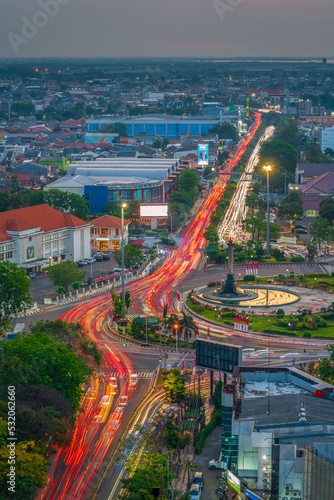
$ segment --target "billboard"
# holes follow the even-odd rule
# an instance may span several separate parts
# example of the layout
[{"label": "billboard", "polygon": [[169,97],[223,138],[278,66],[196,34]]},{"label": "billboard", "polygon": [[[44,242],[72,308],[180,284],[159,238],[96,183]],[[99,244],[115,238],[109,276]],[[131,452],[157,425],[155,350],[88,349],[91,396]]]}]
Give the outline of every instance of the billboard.
[{"label": "billboard", "polygon": [[168,204],[141,204],[140,207],[140,217],[145,218],[167,218],[168,216]]},{"label": "billboard", "polygon": [[198,165],[205,166],[209,165],[209,144],[198,144]]},{"label": "billboard", "polygon": [[230,344],[198,339],[196,342],[196,366],[200,367],[229,373],[233,373],[234,366],[240,366],[242,363],[242,347]]}]

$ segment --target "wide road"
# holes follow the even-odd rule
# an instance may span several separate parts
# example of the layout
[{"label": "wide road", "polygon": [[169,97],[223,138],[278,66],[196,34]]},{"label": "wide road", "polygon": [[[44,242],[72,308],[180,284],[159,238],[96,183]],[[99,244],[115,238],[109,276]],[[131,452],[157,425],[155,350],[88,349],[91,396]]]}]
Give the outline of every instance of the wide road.
[{"label": "wide road", "polygon": [[[88,337],[96,341],[103,352],[102,364],[97,375],[86,388],[83,404],[84,411],[79,415],[70,447],[57,450],[49,477],[48,484],[40,497],[47,500],[66,499],[77,500],[90,498],[98,482],[97,471],[102,472],[124,428],[125,424],[152,383],[149,375],[157,365],[158,352],[147,349],[121,347],[105,326],[109,308],[111,304],[110,293],[105,293],[87,300],[74,307],[66,306],[62,318],[66,321],[77,321],[81,323]],[[210,217],[226,187],[226,182],[217,182],[186,231],[177,250],[170,252],[162,266],[151,275],[126,286],[135,302],[129,314],[146,314],[161,316],[163,304],[168,304],[169,312],[179,313],[175,300],[177,290],[192,287],[192,281],[204,280],[199,273],[195,273],[203,254],[198,251],[204,248],[206,243],[204,233],[210,222]],[[227,328],[216,326],[211,334],[218,339],[233,341],[243,345],[262,345],[263,339],[253,334],[239,336]],[[229,160],[226,172],[230,172],[237,164],[261,123],[261,114],[256,114],[255,123],[247,136],[239,145],[234,157]],[[107,473],[108,478],[98,492],[97,498],[112,499],[116,493]],[[162,402],[155,396],[151,412],[158,411]],[[285,346],[283,339],[277,346],[288,352],[292,346]],[[112,470],[112,481],[120,483],[120,477]],[[142,377],[132,383],[131,379],[136,374]],[[144,418],[146,414],[144,406],[140,417]],[[315,342],[316,349],[324,348]],[[213,271],[209,271],[206,276],[213,276]],[[116,388],[111,378],[116,377]],[[201,333],[205,336],[205,328]],[[228,181],[226,176],[221,179]]]}]

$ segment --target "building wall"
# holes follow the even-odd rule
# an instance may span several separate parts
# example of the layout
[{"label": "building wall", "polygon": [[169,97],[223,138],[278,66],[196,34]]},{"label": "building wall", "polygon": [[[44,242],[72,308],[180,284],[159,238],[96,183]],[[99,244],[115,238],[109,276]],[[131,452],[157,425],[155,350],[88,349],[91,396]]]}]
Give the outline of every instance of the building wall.
[{"label": "building wall", "polygon": [[304,454],[303,473],[303,500],[334,500],[334,464],[317,455],[316,453],[311,450],[305,450]]},{"label": "building wall", "polygon": [[326,148],[330,148],[334,149],[334,127],[327,127],[325,128],[320,130],[319,133],[319,145],[322,152],[324,152]]}]

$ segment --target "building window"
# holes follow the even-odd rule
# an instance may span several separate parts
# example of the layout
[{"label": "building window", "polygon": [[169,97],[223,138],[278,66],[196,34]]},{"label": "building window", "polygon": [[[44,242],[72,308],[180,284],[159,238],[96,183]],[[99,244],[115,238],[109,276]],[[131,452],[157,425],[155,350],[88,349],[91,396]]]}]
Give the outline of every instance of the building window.
[{"label": "building window", "polygon": [[106,228],[101,228],[100,233],[102,236],[107,236],[108,234],[108,229]]},{"label": "building window", "polygon": [[120,247],[119,242],[120,241],[114,241],[113,239],[112,244],[112,248],[113,252],[115,250],[119,250]]},{"label": "building window", "polygon": [[116,228],[115,231],[115,236],[118,237],[119,237],[120,233],[120,232],[119,228]]}]

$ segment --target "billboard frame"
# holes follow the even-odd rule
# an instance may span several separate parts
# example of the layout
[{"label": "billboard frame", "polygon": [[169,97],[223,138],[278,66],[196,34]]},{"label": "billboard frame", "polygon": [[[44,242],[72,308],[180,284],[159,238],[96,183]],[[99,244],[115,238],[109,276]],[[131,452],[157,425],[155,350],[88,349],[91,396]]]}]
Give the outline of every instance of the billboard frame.
[{"label": "billboard frame", "polygon": [[[168,203],[140,203],[139,208],[140,217],[143,218],[147,219],[152,218],[168,218],[169,216],[169,208]],[[141,212],[141,207],[157,207],[160,206],[167,207],[167,215],[150,215],[142,215]]]},{"label": "billboard frame", "polygon": [[232,373],[235,366],[242,366],[242,346],[232,344],[217,342],[206,339],[196,339],[196,366],[200,368],[205,368],[210,370],[219,371],[227,373]]}]

